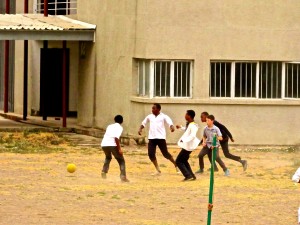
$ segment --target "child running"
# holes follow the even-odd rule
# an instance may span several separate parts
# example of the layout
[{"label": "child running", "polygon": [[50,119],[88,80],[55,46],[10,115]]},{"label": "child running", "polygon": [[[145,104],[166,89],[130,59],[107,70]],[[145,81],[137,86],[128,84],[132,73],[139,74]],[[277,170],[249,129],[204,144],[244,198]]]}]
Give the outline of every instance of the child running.
[{"label": "child running", "polygon": [[[221,159],[219,155],[219,148],[220,144],[219,141],[222,140],[222,133],[221,133],[219,128],[214,125],[214,123],[215,117],[212,115],[208,115],[206,121],[207,119],[207,125],[204,129],[203,136],[203,144],[202,142],[203,147],[199,155],[199,159],[201,157],[203,157],[207,154],[211,154],[212,152],[213,147],[216,147],[216,152],[215,150],[216,156],[216,160],[222,168],[225,173],[225,176],[229,176],[230,175],[229,168],[228,170],[224,163]],[[216,146],[212,146],[212,143],[214,135],[217,135],[217,144]],[[203,172],[204,166],[203,160],[201,163],[200,161],[200,170],[202,170]]]},{"label": "child running", "polygon": [[[247,160],[242,160],[240,156],[237,156],[230,153],[228,144],[229,138],[233,143],[234,141],[234,140],[230,131],[222,124],[215,120],[214,121],[214,125],[218,127],[220,130],[221,131],[223,140],[219,142],[223,151],[225,157],[233,160],[238,162],[242,164],[244,172],[245,171],[247,170],[248,163],[247,165]],[[206,119],[209,114],[206,112],[202,112],[201,115],[201,122],[206,122]],[[204,158],[199,156],[199,166],[202,162],[204,164]],[[203,173],[204,171],[200,169],[195,173]],[[214,166],[215,171],[219,171],[215,163],[215,168]],[[211,156],[212,155],[208,154],[209,159],[211,162]]]},{"label": "child running", "polygon": [[108,126],[105,133],[104,137],[101,143],[101,146],[105,154],[105,160],[102,171],[102,178],[106,180],[106,175],[108,172],[110,163],[113,155],[117,161],[119,165],[120,169],[120,177],[122,182],[129,182],[129,181],[126,176],[125,160],[124,159],[120,144],[120,137],[124,128],[120,125],[123,123],[123,118],[121,115],[117,115],[114,119],[115,123]]},{"label": "child running", "polygon": [[196,136],[198,129],[198,125],[194,122],[195,112],[192,110],[187,110],[185,117],[187,123],[186,127],[179,125],[176,126],[177,129],[181,129],[185,130],[184,134],[181,137],[178,142],[179,147],[183,148],[182,149],[177,157],[176,162],[177,165],[180,170],[185,178],[184,178],[183,182],[184,181],[196,180],[196,177],[192,171],[192,170],[188,161],[190,155],[192,151],[196,149],[200,142],[200,141]]},{"label": "child running", "polygon": [[150,123],[148,138],[149,141],[148,146],[148,155],[156,170],[156,172],[152,174],[152,175],[156,176],[161,174],[161,171],[158,164],[156,156],[156,147],[158,146],[162,153],[164,157],[172,162],[176,169],[177,172],[179,170],[178,169],[175,161],[170,153],[169,153],[166,142],[166,135],[165,122],[169,127],[172,133],[173,132],[175,131],[174,126],[172,121],[169,116],[161,112],[161,105],[157,103],[154,103],[152,107],[152,114],[149,114],[143,121],[138,132],[139,135],[141,135],[143,130],[147,124],[148,123]]}]

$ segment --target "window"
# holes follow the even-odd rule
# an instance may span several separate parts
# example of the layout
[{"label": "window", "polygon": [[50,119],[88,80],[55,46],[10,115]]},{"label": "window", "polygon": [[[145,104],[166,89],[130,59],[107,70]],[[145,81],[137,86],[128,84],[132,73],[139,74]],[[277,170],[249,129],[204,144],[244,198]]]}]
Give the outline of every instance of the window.
[{"label": "window", "polygon": [[138,69],[139,87],[138,91],[139,95],[144,96],[148,95],[149,94],[149,90],[150,74],[150,60],[144,60],[138,62]]},{"label": "window", "polygon": [[[48,11],[49,15],[64,15],[77,14],[77,0],[48,0]],[[44,13],[44,0],[36,0],[37,2],[36,1],[35,11],[38,13]]]},{"label": "window", "polygon": [[154,64],[154,96],[161,97],[170,97],[170,90],[171,70],[171,62],[165,61],[155,61]]},{"label": "window", "polygon": [[155,60],[138,60],[138,94],[139,96],[160,97],[191,97],[191,76],[192,72],[191,61],[187,61]]},{"label": "window", "polygon": [[285,97],[288,98],[300,98],[300,90],[299,92],[300,84],[300,63],[286,63],[285,70]]},{"label": "window", "polygon": [[210,87],[210,96],[213,97],[230,97],[231,89],[231,63],[229,62],[212,62],[211,65]]},{"label": "window", "polygon": [[272,99],[295,98],[300,98],[300,63],[293,63],[263,61],[261,62],[244,62],[236,61],[231,62],[222,61],[218,62],[210,62],[210,97],[227,98],[241,98]]},{"label": "window", "polygon": [[177,97],[189,97],[190,95],[190,89],[191,71],[191,66],[190,68],[191,63],[189,62],[176,62],[178,61],[174,62],[174,96]]},{"label": "window", "polygon": [[260,66],[259,85],[259,98],[270,98],[272,99],[281,98],[281,94],[282,76],[282,63],[280,62],[260,62]]},{"label": "window", "polygon": [[255,98],[256,94],[256,63],[238,62],[239,63],[235,63],[235,86],[234,84],[235,90],[235,97],[254,98]]}]

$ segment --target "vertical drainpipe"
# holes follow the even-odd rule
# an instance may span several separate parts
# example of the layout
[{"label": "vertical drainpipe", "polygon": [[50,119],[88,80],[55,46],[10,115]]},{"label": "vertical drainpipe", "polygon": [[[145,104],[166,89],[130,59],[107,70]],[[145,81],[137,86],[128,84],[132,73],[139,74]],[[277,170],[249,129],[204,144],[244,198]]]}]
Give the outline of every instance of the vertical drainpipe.
[{"label": "vertical drainpipe", "polygon": [[[27,118],[28,99],[28,40],[24,40],[24,70],[23,91],[23,120],[26,120]],[[24,0],[24,14],[28,14],[28,0]]]},{"label": "vertical drainpipe", "polygon": [[67,42],[65,41],[63,41],[63,66],[62,83],[62,112],[63,122],[62,126],[65,127],[67,126],[66,117],[67,119],[67,81],[66,77],[67,69]]},{"label": "vertical drainpipe", "polygon": [[[8,105],[9,81],[9,40],[5,40],[5,44],[4,63],[4,113],[7,113],[8,111]],[[10,0],[6,0],[6,14],[10,14]]]}]

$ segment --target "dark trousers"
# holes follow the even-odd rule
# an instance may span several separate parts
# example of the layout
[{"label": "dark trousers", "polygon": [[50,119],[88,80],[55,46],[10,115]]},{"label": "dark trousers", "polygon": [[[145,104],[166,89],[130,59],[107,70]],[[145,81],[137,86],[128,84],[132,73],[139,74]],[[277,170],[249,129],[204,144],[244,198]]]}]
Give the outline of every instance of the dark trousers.
[{"label": "dark trousers", "polygon": [[191,168],[189,163],[188,160],[190,155],[192,151],[188,151],[184,149],[182,149],[176,159],[176,163],[178,167],[182,173],[184,177],[189,178],[193,177],[194,175]]},{"label": "dark trousers", "polygon": [[155,161],[156,159],[156,147],[158,146],[161,151],[161,152],[166,159],[171,159],[172,157],[170,153],[168,151],[166,141],[165,139],[149,139],[148,148],[148,155],[151,161]]},{"label": "dark trousers", "polygon": [[[206,146],[204,147],[203,147],[198,156],[199,157],[199,161],[200,169],[204,170],[204,156],[207,155],[208,155],[208,156],[210,160],[211,163],[212,153],[212,149],[211,149]],[[221,159],[219,155],[219,149],[217,148],[215,152],[216,152],[216,160],[221,167],[222,167],[222,168],[224,172],[227,168],[224,163]],[[216,169],[216,165],[214,165],[215,170]]]},{"label": "dark trousers", "polygon": [[102,148],[104,152],[106,157],[105,160],[103,167],[102,172],[106,173],[108,172],[110,163],[112,159],[112,155],[114,156],[118,163],[120,168],[120,176],[122,176],[126,177],[126,173],[125,162],[123,155],[119,153],[117,147],[113,146],[109,146],[107,147],[102,147]]},{"label": "dark trousers", "polygon": [[226,142],[220,142],[220,144],[221,146],[225,157],[236,161],[240,161],[241,159],[241,157],[233,155],[229,152],[229,150],[228,141],[224,141]]}]

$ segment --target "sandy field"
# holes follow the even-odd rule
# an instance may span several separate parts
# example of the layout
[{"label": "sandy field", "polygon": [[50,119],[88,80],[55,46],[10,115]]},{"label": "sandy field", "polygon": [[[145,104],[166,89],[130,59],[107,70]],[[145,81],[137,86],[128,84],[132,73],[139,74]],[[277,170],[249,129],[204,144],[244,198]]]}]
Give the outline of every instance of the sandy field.
[{"label": "sandy field", "polygon": [[[101,171],[105,155],[97,145],[98,139],[90,139],[86,141],[84,136],[74,135],[64,135],[63,137],[45,136],[32,137],[29,133],[19,137],[9,136],[2,134],[0,146],[0,224],[107,224],[175,225],[206,224],[209,186],[209,171],[197,176],[197,181],[182,182],[183,176],[176,173],[174,168],[170,162],[163,158],[159,151],[157,155],[162,172],[161,176],[151,176],[155,169],[147,157],[147,146],[132,145],[123,147],[127,168],[129,183],[121,183],[119,177],[119,169],[116,160],[112,160],[110,170],[106,180],[101,179]],[[248,160],[248,170],[244,173],[240,164],[221,156],[231,172],[230,177],[225,177],[222,171],[215,174],[214,205],[212,216],[212,224],[217,225],[231,224],[260,225],[290,225],[297,224],[297,211],[300,204],[300,185],[293,184],[291,177],[300,164],[300,150],[293,148],[262,148],[232,147],[231,152]],[[194,170],[198,169],[198,149],[191,154],[190,162]],[[76,163],[77,171],[71,174],[66,171],[67,163]],[[170,146],[170,152],[176,157],[179,151],[175,146]],[[22,138],[31,139],[34,147],[28,148],[28,142],[24,143]],[[206,166],[205,170],[209,168],[209,160],[205,158]],[[35,140],[42,140],[39,145],[35,145]],[[26,144],[27,146],[23,152],[19,150]]]}]

